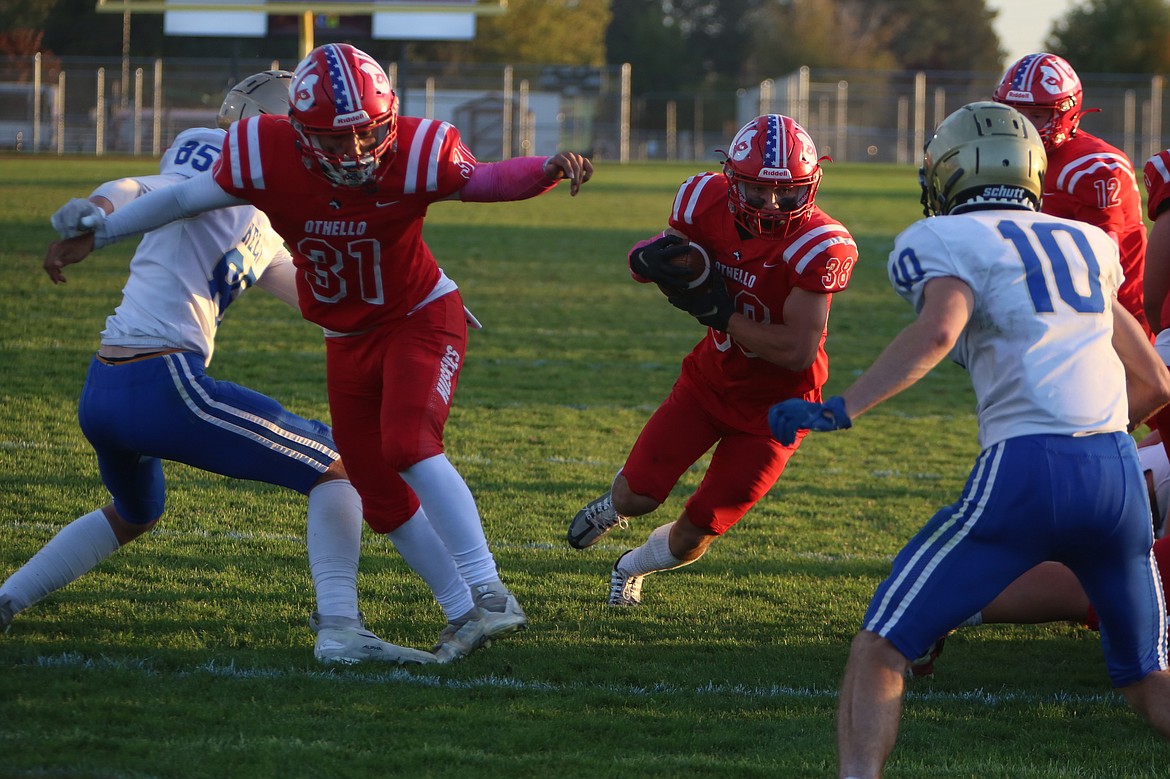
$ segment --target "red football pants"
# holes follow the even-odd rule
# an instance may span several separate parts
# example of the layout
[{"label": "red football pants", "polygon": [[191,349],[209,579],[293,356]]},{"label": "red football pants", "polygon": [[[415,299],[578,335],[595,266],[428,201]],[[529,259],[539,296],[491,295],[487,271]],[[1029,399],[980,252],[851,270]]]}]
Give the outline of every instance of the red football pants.
[{"label": "red football pants", "polygon": [[467,345],[467,328],[461,296],[452,291],[405,317],[360,335],[327,338],[327,380],[334,439],[354,488],[361,495],[365,520],[375,532],[388,533],[405,523],[418,510],[419,500],[399,474],[416,463],[443,452],[443,434]]}]

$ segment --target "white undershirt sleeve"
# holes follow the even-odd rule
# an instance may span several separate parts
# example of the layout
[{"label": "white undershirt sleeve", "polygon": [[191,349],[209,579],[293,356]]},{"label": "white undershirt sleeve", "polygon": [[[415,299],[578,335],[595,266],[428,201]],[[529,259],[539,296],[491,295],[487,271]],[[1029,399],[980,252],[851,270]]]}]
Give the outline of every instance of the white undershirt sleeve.
[{"label": "white undershirt sleeve", "polygon": [[287,251],[283,249],[277,252],[257,281],[256,286],[273,295],[294,308],[299,309],[295,278],[296,272],[291,256]]},{"label": "white undershirt sleeve", "polygon": [[95,249],[101,248],[124,238],[142,234],[179,219],[189,217],[218,208],[246,204],[247,201],[239,199],[225,192],[214,180],[212,172],[208,171],[178,184],[146,193],[118,209],[104,220],[95,232]]}]

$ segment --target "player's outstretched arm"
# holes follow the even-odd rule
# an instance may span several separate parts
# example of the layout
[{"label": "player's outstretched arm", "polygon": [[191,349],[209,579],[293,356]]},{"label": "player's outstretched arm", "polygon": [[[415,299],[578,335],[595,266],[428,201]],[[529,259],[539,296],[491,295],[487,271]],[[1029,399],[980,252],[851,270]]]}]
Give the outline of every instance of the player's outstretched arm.
[{"label": "player's outstretched arm", "polygon": [[894,338],[873,363],[842,395],[850,414],[854,418],[915,384],[947,356],[959,338],[974,309],[973,291],[966,283],[956,277],[937,277],[926,282],[922,309],[917,318]]},{"label": "player's outstretched arm", "polygon": [[124,238],[140,235],[179,219],[192,217],[211,210],[244,204],[248,202],[228,194],[214,180],[210,170],[178,183],[148,192],[119,208],[99,225],[95,232],[96,248],[101,248]]},{"label": "player's outstretched arm", "polygon": [[535,156],[513,158],[496,162],[482,162],[475,165],[466,184],[456,193],[450,196],[466,202],[502,202],[522,200],[537,196],[553,188],[561,180],[567,178],[571,181],[571,194],[575,195],[583,182],[592,176],[592,165],[586,158],[574,153],[561,153],[547,158]]},{"label": "player's outstretched arm", "polygon": [[815,403],[796,398],[783,401],[769,409],[769,424],[775,438],[785,445],[793,444],[799,430],[829,431],[849,428],[856,417],[913,385],[943,360],[953,348],[974,310],[974,293],[965,282],[953,277],[938,277],[927,281],[922,310],[916,319],[896,336],[871,365],[842,395],[833,397],[822,403]]},{"label": "player's outstretched arm", "polygon": [[580,187],[592,177],[593,168],[590,160],[580,154],[572,152],[562,152],[548,158],[544,165],[545,175],[551,180],[556,181],[567,178],[570,182],[570,195],[575,196],[580,191]]}]

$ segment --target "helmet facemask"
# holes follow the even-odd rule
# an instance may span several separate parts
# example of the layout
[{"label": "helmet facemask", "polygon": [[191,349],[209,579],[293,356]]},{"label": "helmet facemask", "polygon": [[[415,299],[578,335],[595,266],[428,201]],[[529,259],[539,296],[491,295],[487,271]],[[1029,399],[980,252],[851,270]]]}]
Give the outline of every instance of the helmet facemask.
[{"label": "helmet facemask", "polygon": [[752,235],[767,239],[779,239],[787,236],[801,225],[812,211],[821,175],[819,167],[811,181],[779,184],[772,180],[763,180],[751,178],[737,174],[731,166],[725,164],[724,172],[731,184],[729,191],[729,204],[736,222]]},{"label": "helmet facemask", "polygon": [[333,183],[342,186],[356,188],[367,186],[373,181],[382,162],[392,160],[397,137],[396,124],[389,117],[378,123],[363,124],[352,129],[333,131],[307,128],[295,120],[291,121],[298,132],[303,146],[315,159],[322,174]]}]

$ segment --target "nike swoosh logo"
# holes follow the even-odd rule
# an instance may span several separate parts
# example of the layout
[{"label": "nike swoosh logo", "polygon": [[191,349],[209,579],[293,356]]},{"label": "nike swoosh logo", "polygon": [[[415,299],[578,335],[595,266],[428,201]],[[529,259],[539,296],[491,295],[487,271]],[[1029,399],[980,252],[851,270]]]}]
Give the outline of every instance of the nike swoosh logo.
[{"label": "nike swoosh logo", "polygon": [[376,207],[386,207],[394,205],[400,202],[402,202],[398,200],[388,201],[387,202],[377,201],[375,203]]}]

